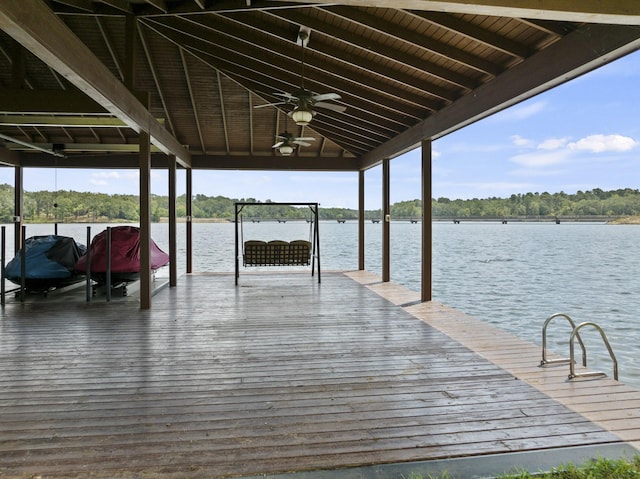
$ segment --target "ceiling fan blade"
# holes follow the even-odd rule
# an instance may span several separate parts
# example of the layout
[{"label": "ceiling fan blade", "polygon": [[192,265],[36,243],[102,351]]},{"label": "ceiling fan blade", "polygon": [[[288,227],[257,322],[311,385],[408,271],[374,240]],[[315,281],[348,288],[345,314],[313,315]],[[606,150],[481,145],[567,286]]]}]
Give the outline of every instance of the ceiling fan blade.
[{"label": "ceiling fan blade", "polygon": [[319,102],[314,104],[314,107],[316,107],[328,109],[337,112],[341,112],[339,113],[345,112],[347,108],[345,106],[332,104],[330,103],[323,102]]},{"label": "ceiling fan blade", "polygon": [[311,146],[311,143],[305,142],[297,139],[292,142],[294,143],[303,146]]},{"label": "ceiling fan blade", "polygon": [[282,141],[278,142],[271,147],[273,148],[277,148],[281,146],[285,143],[285,141]]},{"label": "ceiling fan blade", "polygon": [[317,139],[313,137],[296,137],[295,140],[308,141],[314,141]]},{"label": "ceiling fan blade", "polygon": [[280,92],[276,92],[272,94],[279,97],[283,97],[289,100],[298,100],[298,97],[290,93]]},{"label": "ceiling fan blade", "polygon": [[340,95],[336,93],[325,93],[327,94],[323,94],[313,95],[312,98],[315,102],[321,102],[327,100],[336,100],[341,99]]},{"label": "ceiling fan blade", "polygon": [[254,106],[254,109],[264,108],[265,107],[269,107],[273,106],[286,104],[286,102],[282,101],[283,102],[270,103],[258,105]]}]

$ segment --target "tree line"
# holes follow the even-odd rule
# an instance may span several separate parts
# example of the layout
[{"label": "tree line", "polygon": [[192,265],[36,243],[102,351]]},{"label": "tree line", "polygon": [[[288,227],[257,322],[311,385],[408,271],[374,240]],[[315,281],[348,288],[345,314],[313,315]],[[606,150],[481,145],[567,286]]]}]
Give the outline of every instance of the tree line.
[{"label": "tree line", "polygon": [[[596,189],[571,194],[563,193],[536,193],[514,194],[507,198],[464,199],[432,198],[432,215],[433,219],[458,218],[483,218],[562,217],[573,216],[578,217],[601,216],[618,217],[640,215],[640,191],[628,188],[608,191]],[[49,191],[24,192],[24,220],[30,222],[139,222],[139,201],[137,195],[109,195],[101,193],[82,192],[62,190]],[[253,198],[234,199],[221,196],[209,196],[198,194],[192,199],[192,216],[196,219],[232,220],[234,216],[234,203],[238,201],[245,202],[260,202]],[[246,206],[243,210],[243,217],[261,219],[311,219],[309,208],[274,204],[269,200],[265,200],[266,205],[258,207]],[[391,207],[391,218],[420,219],[422,210],[422,200],[416,199],[394,203]],[[11,223],[14,213],[14,188],[4,183],[0,188],[0,223]],[[319,219],[343,220],[355,220],[358,216],[357,210],[344,208],[319,208]],[[168,196],[152,195],[151,202],[152,221],[156,222],[169,215],[169,200]],[[182,195],[177,198],[176,207],[178,217],[186,217],[186,197]],[[380,219],[381,209],[365,210],[365,218]]]}]

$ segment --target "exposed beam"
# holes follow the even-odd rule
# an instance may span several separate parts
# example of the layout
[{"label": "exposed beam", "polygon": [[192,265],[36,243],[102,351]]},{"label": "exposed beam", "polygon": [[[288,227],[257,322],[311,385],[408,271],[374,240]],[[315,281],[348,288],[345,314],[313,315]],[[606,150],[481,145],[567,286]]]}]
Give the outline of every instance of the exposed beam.
[{"label": "exposed beam", "polygon": [[[54,147],[58,148],[67,153],[73,152],[76,153],[85,153],[94,152],[104,153],[110,158],[108,154],[113,152],[120,153],[126,152],[131,153],[137,153],[139,150],[139,145],[135,143],[120,144],[96,143],[64,143],[60,144],[46,143],[33,143],[26,145],[19,143],[14,144],[6,144],[5,146],[8,150],[23,151],[34,149],[53,151]],[[152,145],[152,152],[160,153],[161,150]],[[37,148],[31,148],[27,146],[32,146]]]},{"label": "exposed beam", "polygon": [[9,144],[16,144],[26,148],[29,150],[36,150],[46,154],[58,157],[64,158],[63,154],[55,150],[54,145],[50,148],[44,148],[37,145],[33,143],[27,142],[4,134],[0,134],[0,139],[10,142]]},{"label": "exposed beam", "polygon": [[[7,126],[54,127],[67,128],[71,127],[100,128],[106,127],[113,128],[130,128],[122,120],[112,117],[84,116],[71,116],[67,115],[57,116],[33,115],[14,115],[0,114],[0,125]],[[164,119],[157,119],[160,123],[164,123]]]},{"label": "exposed beam", "polygon": [[360,165],[358,158],[332,157],[323,157],[320,162],[318,156],[301,156],[279,157],[275,158],[271,155],[265,156],[208,156],[192,155],[192,165],[193,169],[213,169],[236,170],[269,170],[276,171],[280,170],[285,171],[291,170],[306,171],[358,171]]},{"label": "exposed beam", "polygon": [[[418,10],[492,16],[499,16],[559,21],[630,25],[640,25],[640,2],[633,0],[540,0],[533,1],[512,0],[394,0],[393,9]],[[388,8],[390,3],[386,0],[341,0],[339,4],[350,6],[375,7]],[[289,0],[289,3],[308,4],[309,0]],[[322,5],[327,2],[314,2]]]},{"label": "exposed beam", "polygon": [[0,27],[7,33],[47,64],[63,75],[72,83],[113,114],[124,121],[137,132],[148,131],[153,143],[161,148],[167,154],[174,154],[183,166],[190,166],[190,155],[174,137],[156,121],[151,114],[137,98],[119,82],[82,41],[40,0],[3,0],[0,4]]},{"label": "exposed beam", "polygon": [[[319,158],[315,155],[311,156],[304,156],[276,157],[269,155],[236,156],[207,154],[207,155],[192,155],[192,169],[213,170],[221,169],[225,170],[322,171],[357,171],[361,168],[359,158],[340,156]],[[100,156],[90,155],[83,155],[79,153],[68,154],[65,158],[57,158],[54,165],[58,168],[109,169],[135,169],[139,168],[138,144],[134,153],[106,153]],[[30,153],[26,152],[20,152],[19,165],[28,168],[52,168],[52,162],[47,156],[40,153]],[[160,152],[152,153],[152,168],[167,168],[167,156]],[[0,153],[0,163],[12,161],[10,156],[6,160]],[[17,153],[7,149],[7,154],[11,155]]]},{"label": "exposed beam", "polygon": [[107,110],[89,97],[77,91],[53,90],[0,89],[0,112],[13,113],[53,114],[57,113],[74,114],[91,114],[89,115],[99,114],[103,115],[108,114]]},{"label": "exposed beam", "polygon": [[[75,154],[69,155],[65,158],[57,158],[55,162],[55,168],[92,169],[139,169],[139,163],[138,146],[135,153],[108,153],[100,156]],[[42,154],[23,152],[20,155],[20,166],[28,168],[53,168],[54,166],[49,158]],[[167,161],[168,156],[161,152],[152,153],[152,168],[157,169],[166,169],[168,164]]]},{"label": "exposed beam", "polygon": [[636,50],[640,48],[640,28],[631,26],[603,25],[584,25],[565,37],[562,42],[556,43],[484,85],[381,146],[363,156],[362,168],[368,168],[380,164],[384,158],[397,156],[416,147],[425,139],[436,139],[515,104],[568,81]]},{"label": "exposed beam", "polygon": [[9,150],[1,146],[0,147],[0,165],[13,166],[19,166],[21,165],[20,161],[20,157],[18,153],[14,151]]}]

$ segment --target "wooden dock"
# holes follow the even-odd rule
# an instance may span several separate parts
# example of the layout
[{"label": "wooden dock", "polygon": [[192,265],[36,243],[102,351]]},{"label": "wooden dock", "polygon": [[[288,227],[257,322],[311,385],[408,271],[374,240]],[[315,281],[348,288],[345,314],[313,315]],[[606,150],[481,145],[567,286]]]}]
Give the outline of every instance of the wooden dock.
[{"label": "wooden dock", "polygon": [[564,451],[630,451],[624,444],[640,441],[640,392],[606,379],[568,382],[565,368],[538,368],[539,349],[438,303],[418,303],[416,293],[365,272],[324,272],[322,285],[307,273],[242,274],[237,287],[232,273],[182,276],[178,288],[166,288],[154,297],[152,311],[140,310],[137,301],[89,302],[51,298],[8,303],[0,314],[0,477],[100,477],[214,478],[298,473],[300,477],[334,477],[354,471],[388,471],[374,477],[406,477],[412,472],[432,471],[430,464],[452,469],[452,459],[483,461],[505,468],[521,466],[513,454],[540,453],[566,462]]}]

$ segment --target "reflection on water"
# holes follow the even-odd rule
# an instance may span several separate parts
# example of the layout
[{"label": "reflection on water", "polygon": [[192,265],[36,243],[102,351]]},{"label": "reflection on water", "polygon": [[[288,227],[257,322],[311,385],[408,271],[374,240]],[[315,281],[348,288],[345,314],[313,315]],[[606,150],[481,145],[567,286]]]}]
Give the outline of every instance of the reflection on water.
[{"label": "reflection on water", "polygon": [[[640,388],[640,358],[635,349],[640,339],[640,327],[636,319],[640,310],[640,226],[569,223],[558,225],[551,223],[463,223],[456,225],[448,223],[434,223],[433,246],[433,298],[504,329],[539,345],[543,321],[553,313],[565,312],[577,322],[595,321],[603,327],[618,358],[621,380]],[[193,227],[194,271],[234,271],[234,223],[195,223]],[[391,260],[391,279],[417,291],[420,287],[421,225],[394,221],[391,226],[392,255]],[[353,222],[342,223],[320,222],[322,269],[357,270],[357,224]],[[281,240],[308,239],[310,231],[307,222],[283,222],[243,223],[243,239]],[[381,224],[366,223],[366,269],[381,273]],[[583,334],[587,347],[590,366],[610,374],[612,367],[598,334],[594,331]],[[560,322],[549,328],[549,348],[564,356],[568,354],[568,333],[564,324]],[[59,225],[59,234],[71,236],[81,243],[86,243],[86,225]],[[168,251],[168,224],[153,224],[152,237],[163,250]],[[185,226],[178,226],[178,272],[185,272]],[[53,225],[28,225],[27,236],[53,233]],[[7,259],[13,256],[13,225],[6,228],[9,245]],[[105,225],[92,225],[92,235],[99,233]],[[530,359],[536,365],[540,357]]]}]

